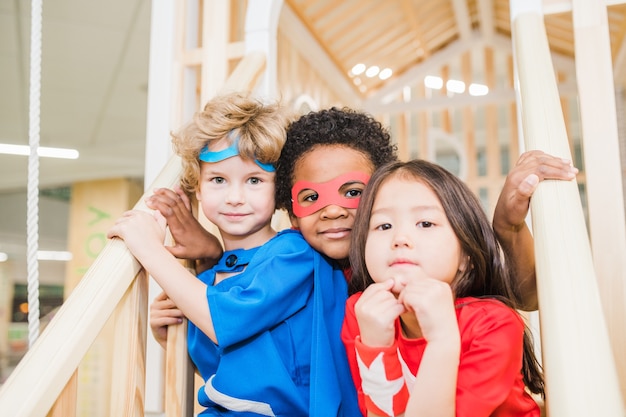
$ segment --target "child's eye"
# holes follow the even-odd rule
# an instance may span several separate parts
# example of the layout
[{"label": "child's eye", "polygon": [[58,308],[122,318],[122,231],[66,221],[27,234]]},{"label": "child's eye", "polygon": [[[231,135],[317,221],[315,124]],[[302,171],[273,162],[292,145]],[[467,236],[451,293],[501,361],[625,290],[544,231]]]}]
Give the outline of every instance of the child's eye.
[{"label": "child's eye", "polygon": [[346,197],[349,198],[356,198],[361,196],[362,192],[362,190],[360,189],[349,189],[345,194]]},{"label": "child's eye", "polygon": [[225,181],[226,180],[222,177],[214,177],[210,179],[210,182],[213,182],[217,184],[223,184]]},{"label": "child's eye", "polygon": [[392,228],[392,225],[388,223],[384,223],[375,227],[375,230],[388,230]]},{"label": "child's eye", "polygon": [[259,184],[263,181],[259,178],[253,177],[248,180],[250,184],[257,185],[255,184]]},{"label": "child's eye", "polygon": [[435,225],[434,224],[434,223],[427,221],[422,221],[417,223],[417,226],[423,228],[429,228]]},{"label": "child's eye", "polygon": [[319,197],[317,193],[314,193],[306,195],[302,198],[302,202],[307,202],[312,203],[318,200],[318,196]]}]

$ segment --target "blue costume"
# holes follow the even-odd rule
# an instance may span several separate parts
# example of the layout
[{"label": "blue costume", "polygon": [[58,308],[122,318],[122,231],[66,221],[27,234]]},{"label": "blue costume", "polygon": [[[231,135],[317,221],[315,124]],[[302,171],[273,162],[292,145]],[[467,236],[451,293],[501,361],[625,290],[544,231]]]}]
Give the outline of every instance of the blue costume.
[{"label": "blue costume", "polygon": [[[284,230],[262,246],[251,250],[226,252],[217,266],[200,274],[198,278],[208,285],[206,294],[219,346],[215,344],[191,322],[189,326],[188,337],[189,354],[205,382],[198,393],[198,402],[207,409],[200,415],[239,416],[313,416],[322,417],[335,416],[348,417],[360,415],[356,394],[340,335],[347,295],[347,285],[342,271],[335,268],[306,242],[300,233],[294,230]],[[242,272],[213,285],[220,264],[236,268],[237,256],[250,257],[247,268]]]}]

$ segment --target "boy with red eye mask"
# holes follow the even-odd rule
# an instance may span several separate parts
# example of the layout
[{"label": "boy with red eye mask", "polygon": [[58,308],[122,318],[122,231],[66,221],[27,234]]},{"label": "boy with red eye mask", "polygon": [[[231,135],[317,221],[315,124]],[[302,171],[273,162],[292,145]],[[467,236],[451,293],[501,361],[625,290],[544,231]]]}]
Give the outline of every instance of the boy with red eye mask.
[{"label": "boy with red eye mask", "polygon": [[326,207],[333,204],[349,209],[357,209],[360,199],[361,190],[352,188],[354,184],[359,184],[363,187],[368,181],[370,176],[361,172],[351,172],[324,183],[316,183],[305,181],[299,181],[292,187],[292,208],[295,216],[300,218],[309,216]]},{"label": "boy with red eye mask", "polygon": [[[299,216],[293,206],[306,204],[293,198],[292,189],[300,180],[315,184],[325,184],[351,173],[359,173],[369,176],[380,166],[397,159],[396,150],[386,129],[371,116],[354,110],[332,108],[306,114],[287,127],[287,138],[276,167],[276,207],[287,211],[293,226],[299,230],[311,246],[332,260],[349,275],[350,271],[348,257],[352,228],[357,208],[352,203],[347,207],[335,203],[323,206],[319,203],[315,212]],[[507,177],[493,217],[493,226],[510,263],[519,287],[520,304],[528,310],[537,309],[534,267],[534,252],[532,236],[525,222],[531,196],[540,180],[549,179],[572,180],[577,172],[568,161],[548,155],[540,151],[529,151],[522,155]],[[159,188],[147,202],[148,206],[159,211],[165,216],[176,243],[170,250],[176,257],[201,260],[210,266],[222,252],[217,243],[189,212],[189,200],[183,193]],[[153,333],[159,342],[164,344],[166,325],[179,323],[182,315],[162,293],[152,305],[150,322]],[[362,181],[352,182],[348,179],[349,187],[340,189],[352,195],[359,195],[366,186]],[[324,189],[336,194],[338,182]]]}]

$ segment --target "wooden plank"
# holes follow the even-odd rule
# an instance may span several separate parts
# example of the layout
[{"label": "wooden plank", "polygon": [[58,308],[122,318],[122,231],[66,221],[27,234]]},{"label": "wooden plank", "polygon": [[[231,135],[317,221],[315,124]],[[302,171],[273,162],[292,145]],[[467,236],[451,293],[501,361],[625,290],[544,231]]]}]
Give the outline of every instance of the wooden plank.
[{"label": "wooden plank", "polygon": [[258,51],[256,52],[252,52],[244,56],[242,60],[226,81],[220,91],[222,92],[235,91],[252,91],[253,87],[265,69],[266,62],[264,53]]},{"label": "wooden plank", "polygon": [[229,42],[230,1],[205,1],[202,17],[202,49],[203,53],[202,64],[201,91],[200,89],[201,98],[200,102],[202,106],[212,97],[217,93],[226,80],[228,76],[227,46]]},{"label": "wooden plank", "polygon": [[77,399],[77,385],[78,377],[77,372],[74,372],[70,379],[57,399],[47,416],[48,417],[76,417]]},{"label": "wooden plank", "polygon": [[[549,415],[575,417],[623,415],[623,407],[606,325],[604,320],[582,208],[576,181],[542,181],[531,199],[532,216],[535,245],[543,360],[546,381],[547,409]],[[527,0],[511,0],[512,31],[520,92],[520,101],[526,149],[540,149],[552,155],[571,158],[549,51],[540,3]]]},{"label": "wooden plank", "polygon": [[[467,158],[467,170],[465,179],[466,183],[470,186],[476,195],[478,195],[478,188],[475,183],[478,176],[476,143],[475,130],[474,109],[470,106],[466,106],[462,108],[463,142],[465,146],[465,151]],[[472,67],[471,52],[465,52],[461,57],[461,70],[463,80],[467,86],[472,82],[473,74]]]},{"label": "wooden plank", "polygon": [[573,12],[576,54],[576,69],[580,99],[580,107],[585,167],[587,175],[587,187],[590,233],[593,250],[595,269],[621,386],[622,398],[626,397],[626,228],[617,124],[615,98],[606,7],[592,2],[573,0]]},{"label": "wooden plank", "polygon": [[[498,134],[498,109],[495,104],[486,105],[485,112],[485,128],[486,140],[485,145],[486,151],[487,171],[487,175],[490,185],[488,188],[488,203],[487,212],[492,213],[495,208],[501,187],[501,181],[500,144]],[[496,84],[496,74],[493,49],[489,47],[484,47],[484,71],[486,84],[490,90],[495,88]]]},{"label": "wooden plank", "polygon": [[[517,104],[514,102],[508,106],[509,130],[509,164],[511,168],[515,165],[521,152],[520,147],[518,129],[519,130]],[[509,55],[507,59],[507,79],[509,87],[514,88],[514,64],[512,55]]]},{"label": "wooden plank", "polygon": [[460,38],[464,40],[469,38],[472,30],[470,17],[468,8],[466,0],[452,0],[452,4],[453,8],[454,16],[459,33]]},{"label": "wooden plank", "polygon": [[188,355],[186,341],[188,320],[184,319],[183,323],[179,325],[173,325],[168,327],[168,335],[166,351],[166,365],[165,370],[166,374],[165,401],[165,417],[192,417],[194,409],[194,372],[192,363]]},{"label": "wooden plank", "polygon": [[111,416],[135,417],[144,417],[145,378],[146,364],[146,345],[148,298],[148,277],[143,270],[132,283],[117,307],[113,316],[114,330],[112,343],[114,344],[112,378],[113,384],[111,388],[110,409]]}]

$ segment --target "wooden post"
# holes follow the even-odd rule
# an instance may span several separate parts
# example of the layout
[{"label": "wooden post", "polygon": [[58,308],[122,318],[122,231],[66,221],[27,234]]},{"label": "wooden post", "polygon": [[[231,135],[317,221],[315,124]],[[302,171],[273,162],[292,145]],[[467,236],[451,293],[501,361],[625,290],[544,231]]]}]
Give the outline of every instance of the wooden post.
[{"label": "wooden post", "polygon": [[[68,240],[68,248],[73,254],[72,260],[68,263],[65,291],[66,299],[82,278],[85,272],[107,243],[106,233],[112,227],[114,222],[124,211],[129,209],[141,194],[139,185],[124,179],[115,179],[74,183],[72,187],[72,199],[70,205]],[[49,417],[68,417],[73,415],[110,416],[110,401],[112,382],[113,356],[115,348],[114,337],[116,327],[112,323],[108,323],[93,344],[78,369],[76,377],[71,379],[64,389],[56,405],[51,410]],[[76,409],[72,413],[72,406]]]},{"label": "wooden post", "polygon": [[[599,295],[583,213],[576,181],[542,181],[531,200],[533,227],[535,244],[543,361],[546,380],[546,402],[548,414],[555,417],[600,416],[622,416],[623,412],[618,380]],[[567,158],[571,157],[542,15],[540,0],[511,0],[511,24],[515,57],[518,70],[523,130],[527,149],[540,149],[550,154]]]},{"label": "wooden post", "polygon": [[589,222],[595,269],[612,347],[621,384],[622,397],[626,399],[626,229],[616,111],[615,94],[606,6],[601,2],[573,0],[573,15],[577,82],[578,86],[587,187]]}]

